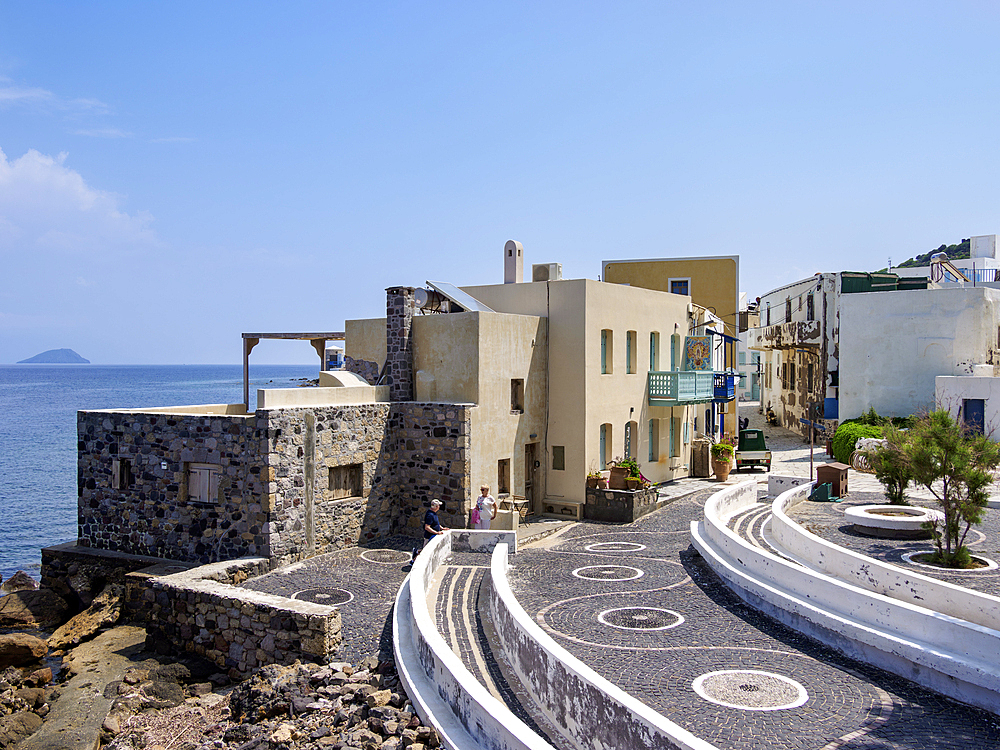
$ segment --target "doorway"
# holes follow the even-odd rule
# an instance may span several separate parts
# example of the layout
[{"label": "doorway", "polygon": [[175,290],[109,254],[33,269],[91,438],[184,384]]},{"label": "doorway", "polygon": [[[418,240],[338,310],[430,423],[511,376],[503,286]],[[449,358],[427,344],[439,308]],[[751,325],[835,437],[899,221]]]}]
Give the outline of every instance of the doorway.
[{"label": "doorway", "polygon": [[535,497],[538,487],[538,476],[539,462],[537,458],[537,443],[527,443],[525,447],[524,482],[524,496],[527,506],[533,514],[535,511]]}]

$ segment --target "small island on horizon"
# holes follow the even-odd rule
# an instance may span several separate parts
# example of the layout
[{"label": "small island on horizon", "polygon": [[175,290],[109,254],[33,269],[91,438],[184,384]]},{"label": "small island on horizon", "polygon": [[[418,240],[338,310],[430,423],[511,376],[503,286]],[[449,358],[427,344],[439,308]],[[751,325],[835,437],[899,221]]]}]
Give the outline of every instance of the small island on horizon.
[{"label": "small island on horizon", "polygon": [[49,350],[27,359],[17,362],[17,364],[90,364],[90,361],[82,357],[73,350],[66,348]]}]

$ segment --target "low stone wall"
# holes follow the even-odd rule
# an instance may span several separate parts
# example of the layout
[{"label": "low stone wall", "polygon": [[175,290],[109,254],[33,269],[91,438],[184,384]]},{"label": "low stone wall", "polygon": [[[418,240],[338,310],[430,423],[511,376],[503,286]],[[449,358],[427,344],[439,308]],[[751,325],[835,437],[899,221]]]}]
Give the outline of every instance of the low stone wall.
[{"label": "low stone wall", "polygon": [[265,594],[237,587],[239,583],[268,571],[270,567],[267,558],[248,558],[240,560],[202,566],[189,571],[151,579],[149,588],[144,595],[147,627],[155,633],[159,633],[177,648],[195,653],[213,662],[237,678],[244,677],[259,666],[272,663],[288,664],[298,659],[326,664],[335,656],[341,642],[341,617],[337,608]]},{"label": "low stone wall", "polygon": [[656,509],[658,500],[658,490],[654,487],[634,491],[626,490],[596,489],[587,487],[584,515],[587,520],[626,523],[630,523]]}]

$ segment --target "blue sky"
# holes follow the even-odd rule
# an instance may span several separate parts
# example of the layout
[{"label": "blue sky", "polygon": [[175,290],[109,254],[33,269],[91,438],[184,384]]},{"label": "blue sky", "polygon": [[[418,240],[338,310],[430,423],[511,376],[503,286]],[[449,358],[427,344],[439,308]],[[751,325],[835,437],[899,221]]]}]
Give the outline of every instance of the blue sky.
[{"label": "blue sky", "polygon": [[[743,288],[752,296],[818,271],[873,270],[970,235],[999,233],[1000,7],[995,2],[637,3],[92,3],[0,2],[0,364],[67,346],[98,363],[220,363],[240,361],[242,331],[342,330],[344,319],[384,314],[384,287],[435,280],[472,284],[502,282],[502,246],[511,237],[524,243],[526,263],[562,262],[565,277],[597,277],[603,259],[739,253]],[[312,363],[316,357],[307,343],[276,343],[257,347],[253,361]]]}]

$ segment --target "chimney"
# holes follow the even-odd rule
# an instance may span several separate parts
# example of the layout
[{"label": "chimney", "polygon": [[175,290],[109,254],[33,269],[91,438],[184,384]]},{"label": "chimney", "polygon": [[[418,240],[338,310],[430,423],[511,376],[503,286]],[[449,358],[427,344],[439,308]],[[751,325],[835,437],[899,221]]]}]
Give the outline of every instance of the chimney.
[{"label": "chimney", "polygon": [[509,240],[505,243],[504,252],[504,284],[517,283],[523,283],[523,246],[519,241]]},{"label": "chimney", "polygon": [[386,381],[389,387],[390,402],[414,401],[414,390],[412,339],[412,322],[415,306],[415,289],[408,287],[392,287],[387,289],[386,350]]}]

